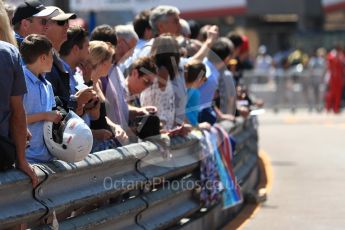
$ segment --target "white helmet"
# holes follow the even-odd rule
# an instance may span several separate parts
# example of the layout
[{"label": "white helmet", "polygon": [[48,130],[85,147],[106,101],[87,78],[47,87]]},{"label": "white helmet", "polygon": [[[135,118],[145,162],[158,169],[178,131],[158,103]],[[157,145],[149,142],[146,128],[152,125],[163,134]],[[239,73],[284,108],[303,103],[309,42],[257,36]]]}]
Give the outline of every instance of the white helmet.
[{"label": "white helmet", "polygon": [[91,151],[93,143],[93,138],[92,133],[90,129],[86,123],[78,116],[74,112],[70,111],[66,116],[63,121],[61,121],[60,125],[56,125],[51,122],[45,122],[44,127],[44,139],[47,147],[51,154],[55,156],[57,159],[72,163],[80,161],[84,159]]}]

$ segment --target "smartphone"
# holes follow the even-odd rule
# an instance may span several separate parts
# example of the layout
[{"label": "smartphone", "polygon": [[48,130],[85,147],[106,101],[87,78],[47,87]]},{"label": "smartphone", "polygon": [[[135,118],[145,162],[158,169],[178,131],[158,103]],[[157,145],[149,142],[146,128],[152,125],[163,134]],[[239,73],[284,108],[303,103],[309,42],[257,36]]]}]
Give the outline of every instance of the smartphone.
[{"label": "smartphone", "polygon": [[79,91],[89,88],[90,87],[85,84],[79,84],[75,86],[75,88],[78,92]]}]

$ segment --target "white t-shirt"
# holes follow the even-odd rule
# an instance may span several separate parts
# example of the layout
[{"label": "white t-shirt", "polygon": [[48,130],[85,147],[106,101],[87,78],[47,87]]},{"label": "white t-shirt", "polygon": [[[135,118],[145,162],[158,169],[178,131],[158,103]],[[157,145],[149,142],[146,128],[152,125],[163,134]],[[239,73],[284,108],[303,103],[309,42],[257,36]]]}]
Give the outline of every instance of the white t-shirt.
[{"label": "white t-shirt", "polygon": [[163,129],[171,129],[174,127],[175,115],[175,98],[173,86],[169,79],[166,86],[163,92],[159,87],[157,79],[153,85],[141,93],[140,98],[140,102],[142,106],[157,106],[157,114],[161,120],[165,123]]}]

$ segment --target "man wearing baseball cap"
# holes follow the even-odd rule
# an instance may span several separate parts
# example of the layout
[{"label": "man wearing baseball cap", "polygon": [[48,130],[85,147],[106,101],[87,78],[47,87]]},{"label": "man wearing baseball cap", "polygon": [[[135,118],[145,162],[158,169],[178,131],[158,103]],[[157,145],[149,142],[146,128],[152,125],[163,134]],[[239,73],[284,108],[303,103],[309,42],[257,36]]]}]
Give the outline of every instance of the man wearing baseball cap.
[{"label": "man wearing baseball cap", "polygon": [[20,44],[27,35],[35,33],[38,34],[45,34],[47,27],[48,19],[53,16],[57,14],[57,9],[45,7],[40,1],[36,0],[26,0],[17,7],[14,13],[12,20],[12,24],[14,28],[15,34],[18,44]]},{"label": "man wearing baseball cap", "polygon": [[52,43],[54,49],[53,58],[53,66],[51,72],[46,74],[46,78],[52,85],[55,96],[59,97],[59,106],[63,107],[65,110],[72,109],[79,115],[83,114],[82,106],[92,99],[96,97],[96,93],[91,88],[87,88],[83,90],[77,92],[75,95],[71,94],[70,87],[70,74],[66,69],[61,59],[58,54],[61,46],[67,39],[67,31],[69,27],[69,19],[73,19],[77,17],[74,13],[66,13],[58,7],[52,6],[47,6],[48,9],[53,9],[57,10],[48,21],[48,27],[46,31],[46,35]]},{"label": "man wearing baseball cap", "polygon": [[52,43],[53,47],[56,51],[60,51],[60,47],[67,39],[67,30],[69,27],[69,22],[68,24],[69,19],[74,19],[76,18],[76,14],[72,13],[66,13],[62,10],[59,8],[55,6],[48,6],[45,8],[54,12],[48,21],[46,33],[46,35],[50,40]]}]

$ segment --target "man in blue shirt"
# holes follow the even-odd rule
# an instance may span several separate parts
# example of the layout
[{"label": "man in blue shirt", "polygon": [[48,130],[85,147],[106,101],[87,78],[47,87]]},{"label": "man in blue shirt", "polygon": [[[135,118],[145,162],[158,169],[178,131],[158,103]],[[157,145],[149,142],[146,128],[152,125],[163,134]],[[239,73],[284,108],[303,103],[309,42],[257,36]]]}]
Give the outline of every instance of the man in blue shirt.
[{"label": "man in blue shirt", "polygon": [[78,26],[74,26],[69,28],[67,32],[67,40],[62,44],[59,52],[63,62],[64,66],[69,73],[70,85],[70,94],[76,94],[78,90],[76,89],[77,85],[84,84],[83,76],[76,71],[78,66],[82,63],[85,63],[89,57],[89,43],[88,34],[86,30]]},{"label": "man in blue shirt", "polygon": [[206,66],[206,71],[207,81],[199,88],[201,96],[200,101],[201,106],[200,107],[201,110],[199,114],[199,122],[207,122],[212,125],[216,122],[217,118],[216,114],[213,108],[213,104],[212,104],[215,93],[218,88],[219,79],[220,73],[220,69],[223,69],[225,65],[231,56],[231,48],[229,44],[231,42],[224,38],[219,38],[212,46],[207,58],[205,58],[204,63]]},{"label": "man in blue shirt", "polygon": [[52,52],[52,46],[49,40],[45,36],[39,35],[28,35],[23,41],[20,47],[22,57],[26,65],[23,67],[27,88],[27,92],[24,96],[24,105],[26,110],[28,126],[29,129],[32,134],[32,138],[30,142],[30,146],[26,149],[26,158],[31,163],[37,163],[50,161],[54,158],[49,152],[44,142],[43,131],[44,121],[58,122],[62,119],[62,115],[57,111],[52,111],[53,107],[55,107],[55,103],[53,91],[51,84],[45,80],[44,75],[47,72],[51,70],[53,61]]},{"label": "man in blue shirt", "polygon": [[21,59],[17,49],[12,45],[6,42],[0,41],[0,64],[2,68],[0,75],[3,79],[0,83],[0,126],[0,135],[11,139],[14,143],[16,147],[17,161],[16,166],[28,175],[30,176],[33,186],[36,186],[38,182],[37,176],[31,167],[27,162],[25,158],[25,149],[27,132],[25,113],[22,101],[22,95],[26,93],[26,87],[22,69],[20,65]]},{"label": "man in blue shirt", "polygon": [[200,105],[199,122],[207,122],[211,124],[212,126],[216,121],[216,114],[212,107],[212,103],[214,96],[215,93],[218,86],[218,82],[219,72],[214,64],[207,58],[206,57],[203,63],[204,63],[206,67],[206,73],[207,81],[199,87],[200,95]]},{"label": "man in blue shirt", "polygon": [[[153,37],[152,29],[149,23],[150,12],[149,10],[145,10],[140,12],[140,13],[136,15],[133,21],[133,26],[134,30],[138,36],[138,40],[134,49],[133,53],[123,64],[125,68],[124,74],[128,74],[126,72],[130,66],[135,60],[139,58],[139,55],[143,48],[147,46],[150,41]],[[148,46],[152,46],[152,42],[151,44]]]}]

